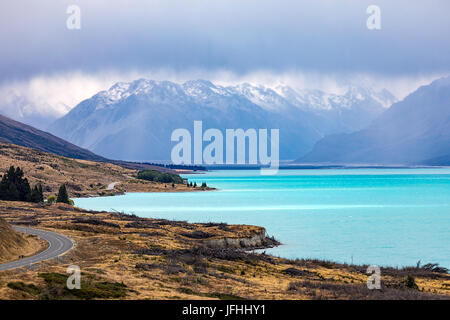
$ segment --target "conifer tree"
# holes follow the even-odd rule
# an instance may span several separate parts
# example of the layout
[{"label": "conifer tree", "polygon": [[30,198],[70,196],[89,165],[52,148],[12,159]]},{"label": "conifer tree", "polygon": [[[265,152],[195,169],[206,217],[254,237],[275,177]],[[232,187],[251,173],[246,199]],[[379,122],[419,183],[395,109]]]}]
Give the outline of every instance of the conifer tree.
[{"label": "conifer tree", "polygon": [[24,178],[24,171],[19,167],[15,168],[12,165],[7,172],[2,177],[0,184],[0,200],[14,201],[43,202],[43,195],[42,186],[38,185],[31,189],[27,178]]},{"label": "conifer tree", "polygon": [[44,202],[44,198],[42,185],[40,183],[38,186],[39,198],[39,202]]},{"label": "conifer tree", "polygon": [[31,193],[31,202],[39,203],[44,201],[42,189],[42,187],[40,184],[35,186],[34,187]]},{"label": "conifer tree", "polygon": [[29,185],[28,180],[23,178],[24,173],[19,167],[15,169],[12,165],[7,172],[2,178],[0,185],[0,199],[4,200],[13,201],[30,201],[31,197],[31,190]]},{"label": "conifer tree", "polygon": [[60,186],[57,198],[57,202],[61,203],[65,203],[70,204],[70,203],[68,195],[65,184],[64,184]]}]

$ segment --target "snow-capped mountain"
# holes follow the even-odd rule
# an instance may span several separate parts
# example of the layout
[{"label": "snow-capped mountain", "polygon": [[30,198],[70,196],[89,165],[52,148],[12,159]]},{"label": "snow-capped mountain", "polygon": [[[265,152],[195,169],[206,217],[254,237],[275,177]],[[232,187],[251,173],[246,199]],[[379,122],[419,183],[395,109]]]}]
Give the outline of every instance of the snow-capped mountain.
[{"label": "snow-capped mountain", "polygon": [[325,137],[318,142],[310,153],[298,160],[300,162],[306,162],[315,163],[319,162],[338,163],[381,164],[415,164],[450,165],[450,76],[436,80],[429,85],[423,86],[409,95],[403,100],[394,104],[368,126],[362,130],[347,134],[336,134]]},{"label": "snow-capped mountain", "polygon": [[295,90],[288,86],[280,86],[275,87],[276,92],[297,107],[307,110],[316,110],[347,109],[355,108],[355,105],[372,100],[379,103],[382,107],[387,108],[398,100],[387,90],[383,89],[379,93],[369,88],[350,86],[344,95],[331,94],[318,90]]},{"label": "snow-capped mountain", "polygon": [[192,129],[194,120],[202,120],[205,128],[217,128],[221,130],[240,128],[280,128],[280,159],[292,159],[307,152],[319,139],[328,134],[353,131],[366,125],[382,112],[395,98],[387,92],[375,93],[367,89],[351,88],[342,96],[325,93],[319,90],[309,91],[299,91],[287,86],[272,88],[246,83],[233,86],[220,86],[204,80],[188,81],[182,84],[166,81],[159,81],[141,79],[128,83],[119,82],[108,90],[100,92],[76,106],[65,116],[55,122],[49,129],[52,133],[109,158],[132,160],[169,160],[172,146],[170,139],[171,132],[178,128]]}]

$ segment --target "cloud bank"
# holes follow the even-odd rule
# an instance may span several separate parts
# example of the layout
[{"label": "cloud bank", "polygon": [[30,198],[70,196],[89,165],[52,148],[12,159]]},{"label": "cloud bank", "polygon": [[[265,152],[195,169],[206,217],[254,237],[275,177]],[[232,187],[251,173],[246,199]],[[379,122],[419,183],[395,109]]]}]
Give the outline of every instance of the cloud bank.
[{"label": "cloud bank", "polygon": [[[365,84],[379,88],[386,88],[401,98],[419,86],[450,72],[450,20],[448,16],[450,4],[447,0],[433,0],[422,2],[378,0],[376,4],[381,8],[381,30],[367,30],[367,8],[374,1],[332,0],[311,1],[273,0],[171,0],[114,0],[62,0],[18,1],[7,0],[0,3],[0,111],[9,114],[39,114],[49,117],[62,115],[79,102],[119,81],[130,81],[140,77],[181,82],[186,80],[202,78],[221,84],[247,82],[269,85],[284,83],[297,88],[317,88],[329,92],[342,92],[348,84]],[[81,30],[67,30],[67,6],[77,4],[81,11]]]}]

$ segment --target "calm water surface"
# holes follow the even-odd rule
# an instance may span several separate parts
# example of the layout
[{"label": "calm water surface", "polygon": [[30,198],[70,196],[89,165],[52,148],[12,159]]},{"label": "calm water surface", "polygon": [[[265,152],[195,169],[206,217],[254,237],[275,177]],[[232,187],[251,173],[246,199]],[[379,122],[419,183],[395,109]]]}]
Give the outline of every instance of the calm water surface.
[{"label": "calm water surface", "polygon": [[281,170],[277,176],[261,176],[257,170],[216,171],[184,177],[198,184],[204,182],[220,191],[187,193],[130,193],[122,196],[99,198],[75,199],[76,206],[96,210],[117,210],[142,216],[181,220],[192,222],[225,222],[233,224],[251,224],[263,226],[285,245],[267,250],[270,254],[290,258],[318,258],[350,263],[399,266],[414,265],[420,259],[422,263],[437,262],[446,267],[450,267],[450,169],[335,169],[329,170]]}]

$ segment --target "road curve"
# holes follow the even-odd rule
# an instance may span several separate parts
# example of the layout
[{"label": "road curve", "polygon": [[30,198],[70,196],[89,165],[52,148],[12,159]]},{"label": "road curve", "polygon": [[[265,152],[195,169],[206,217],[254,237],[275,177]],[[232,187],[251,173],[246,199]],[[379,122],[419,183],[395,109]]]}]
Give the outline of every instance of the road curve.
[{"label": "road curve", "polygon": [[13,226],[13,228],[17,231],[29,234],[35,235],[47,241],[49,244],[48,248],[41,252],[35,255],[25,258],[11,262],[0,264],[0,271],[4,271],[32,265],[33,264],[40,262],[60,256],[69,251],[73,248],[74,244],[72,240],[65,236],[58,234],[54,232],[30,228],[25,227]]}]

